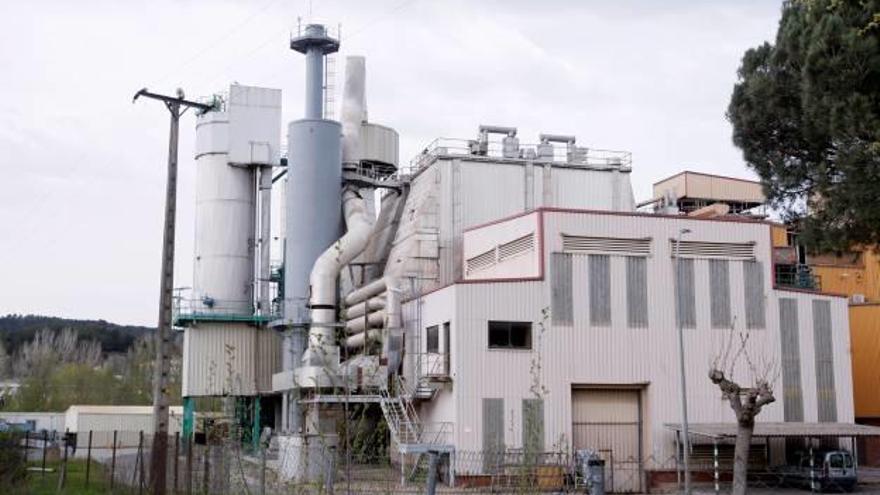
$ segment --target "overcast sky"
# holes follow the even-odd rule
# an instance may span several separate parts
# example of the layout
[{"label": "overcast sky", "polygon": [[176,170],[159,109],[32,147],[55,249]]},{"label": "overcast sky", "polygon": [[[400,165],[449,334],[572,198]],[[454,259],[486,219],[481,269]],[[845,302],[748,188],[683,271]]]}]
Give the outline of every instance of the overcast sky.
[{"label": "overcast sky", "polygon": [[[401,160],[407,160],[437,136],[473,138],[480,123],[517,126],[523,143],[535,142],[538,132],[573,134],[587,147],[632,150],[634,191],[638,200],[651,196],[651,183],[685,168],[751,179],[731,138],[731,128],[724,115],[742,52],[773,37],[780,12],[780,1],[714,0],[471,1],[394,0],[346,1],[238,0],[29,1],[0,1],[0,226],[0,313],[30,313],[156,325],[168,122],[167,111],[154,101],[131,103],[132,94],[141,87],[170,94],[179,86],[192,98],[223,90],[230,82],[280,88],[284,91],[284,123],[302,115],[303,57],[287,49],[287,37],[300,15],[342,25],[341,71],[345,54],[366,55],[369,120],[394,127],[401,135]],[[181,124],[176,286],[191,285],[194,195],[194,119],[187,114]]]}]

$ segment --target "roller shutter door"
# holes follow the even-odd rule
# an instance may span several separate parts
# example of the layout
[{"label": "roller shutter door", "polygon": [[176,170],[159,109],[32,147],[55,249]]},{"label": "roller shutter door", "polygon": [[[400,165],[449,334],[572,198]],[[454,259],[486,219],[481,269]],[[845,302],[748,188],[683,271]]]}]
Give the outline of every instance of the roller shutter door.
[{"label": "roller shutter door", "polygon": [[640,391],[632,389],[572,389],[572,398],[573,442],[575,450],[588,449],[598,451],[600,456],[605,460],[606,480],[606,491],[613,493],[641,493],[642,467],[641,441],[642,423],[640,401]]}]

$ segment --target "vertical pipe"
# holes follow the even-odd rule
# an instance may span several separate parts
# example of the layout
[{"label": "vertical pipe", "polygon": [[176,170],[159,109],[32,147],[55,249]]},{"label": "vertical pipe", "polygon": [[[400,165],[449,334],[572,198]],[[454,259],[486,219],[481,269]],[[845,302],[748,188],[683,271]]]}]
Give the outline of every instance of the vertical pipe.
[{"label": "vertical pipe", "polygon": [[182,434],[184,442],[184,449],[188,449],[190,447],[193,434],[194,418],[194,413],[195,405],[193,397],[183,397],[183,415]]},{"label": "vertical pipe", "polygon": [[[305,119],[323,119],[323,68],[324,54],[321,46],[311,46],[306,53],[306,82],[305,105]],[[323,32],[323,27],[319,26],[307,26],[307,33],[313,29],[321,29]]]},{"label": "vertical pipe", "polygon": [[690,443],[689,435],[686,376],[685,369],[685,350],[683,332],[683,309],[681,283],[681,269],[680,246],[683,235],[691,232],[687,229],[680,229],[675,247],[675,292],[677,307],[676,317],[677,319],[679,351],[681,394],[682,434],[684,479],[684,495],[691,495],[691,476],[689,464],[689,447]]},{"label": "vertical pipe", "polygon": [[260,168],[259,188],[260,194],[260,261],[259,280],[260,284],[259,299],[262,315],[271,315],[270,289],[271,267],[270,249],[271,245],[271,204],[272,182],[272,167],[266,166]]}]

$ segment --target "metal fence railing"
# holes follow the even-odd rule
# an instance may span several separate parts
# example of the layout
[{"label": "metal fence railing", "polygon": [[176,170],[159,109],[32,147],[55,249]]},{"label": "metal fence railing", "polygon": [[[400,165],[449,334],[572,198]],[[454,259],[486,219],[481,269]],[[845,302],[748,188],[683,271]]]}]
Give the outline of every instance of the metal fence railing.
[{"label": "metal fence railing", "polygon": [[[537,452],[509,448],[497,451],[427,451],[405,457],[385,449],[382,455],[371,455],[377,446],[365,447],[355,439],[314,438],[292,448],[280,438],[270,440],[266,432],[257,446],[242,441],[234,428],[198,436],[200,442],[186,442],[178,435],[168,436],[165,457],[167,494],[290,494],[443,493],[452,494],[489,493],[590,493],[598,480],[584,468],[583,454],[564,450]],[[129,431],[92,431],[73,434],[45,432],[0,432],[0,493],[31,493],[35,486],[52,488],[47,492],[147,493],[156,478],[151,467],[155,440],[149,433]],[[600,478],[607,493],[639,493],[681,489],[683,475],[681,462],[675,456],[663,457],[627,455],[601,448],[591,454],[605,462]],[[789,490],[852,489],[844,479],[827,475],[817,466],[808,478],[778,459],[772,463],[756,444],[757,454],[750,457],[748,479],[755,493],[776,493]],[[691,473],[696,493],[730,493],[734,461],[729,448],[695,448],[692,453]],[[865,477],[855,464],[851,468],[860,474],[861,492],[871,492],[880,487],[880,479]]]}]

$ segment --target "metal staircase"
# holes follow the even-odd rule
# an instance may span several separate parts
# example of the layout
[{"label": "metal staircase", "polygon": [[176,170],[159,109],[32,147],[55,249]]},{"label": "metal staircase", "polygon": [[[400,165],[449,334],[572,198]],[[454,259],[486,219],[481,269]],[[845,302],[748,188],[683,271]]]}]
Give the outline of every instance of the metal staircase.
[{"label": "metal staircase", "polygon": [[380,391],[380,405],[392,436],[401,453],[408,453],[425,452],[432,449],[446,450],[451,439],[446,437],[451,434],[451,423],[428,423],[420,421],[414,405],[414,399],[432,398],[437,389],[427,383],[417,385],[414,390],[408,390],[404,382],[399,376],[395,374],[393,392],[384,386]]}]

